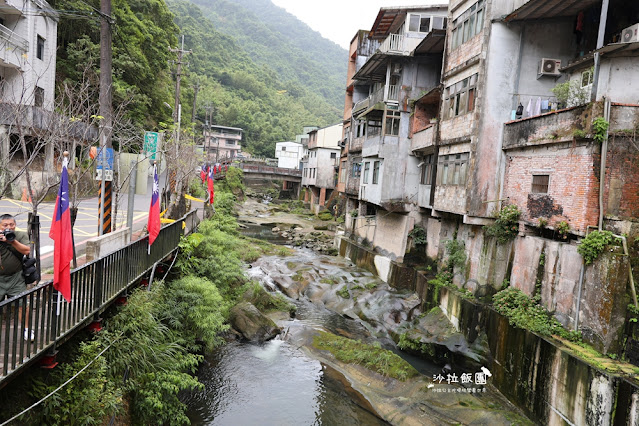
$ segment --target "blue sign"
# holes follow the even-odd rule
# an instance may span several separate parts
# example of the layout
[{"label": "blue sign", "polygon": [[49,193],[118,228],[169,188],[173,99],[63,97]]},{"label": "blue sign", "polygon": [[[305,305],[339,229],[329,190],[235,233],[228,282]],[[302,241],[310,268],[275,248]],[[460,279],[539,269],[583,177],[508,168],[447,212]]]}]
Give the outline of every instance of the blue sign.
[{"label": "blue sign", "polygon": [[105,170],[113,170],[114,151],[113,148],[103,148],[105,149],[98,148],[98,153],[96,161],[97,165],[97,170],[101,170],[103,167],[103,163],[105,166]]}]

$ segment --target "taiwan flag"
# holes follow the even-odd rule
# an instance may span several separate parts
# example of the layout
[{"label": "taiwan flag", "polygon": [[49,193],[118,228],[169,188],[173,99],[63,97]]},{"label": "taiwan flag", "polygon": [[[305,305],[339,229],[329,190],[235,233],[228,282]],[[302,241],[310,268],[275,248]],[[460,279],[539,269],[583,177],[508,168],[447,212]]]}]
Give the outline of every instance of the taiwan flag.
[{"label": "taiwan flag", "polygon": [[213,168],[210,168],[208,176],[207,187],[208,187],[209,203],[212,204],[214,203],[214,173]]},{"label": "taiwan flag", "polygon": [[201,168],[200,176],[203,184],[204,183],[205,183],[206,178],[207,174],[207,166],[205,163]]},{"label": "taiwan flag", "polygon": [[62,165],[61,179],[58,193],[54,209],[52,224],[50,229],[49,236],[54,242],[54,272],[53,285],[56,290],[64,297],[67,302],[71,302],[70,263],[73,258],[73,253],[72,232],[69,205],[68,172],[67,169],[68,159],[65,155]]},{"label": "taiwan flag", "polygon": [[157,173],[157,165],[154,164],[154,177],[152,191],[152,195],[147,226],[148,234],[149,232],[149,254],[150,252],[150,247],[153,243],[159,234],[160,228],[161,227],[160,220],[159,191],[159,185]]}]

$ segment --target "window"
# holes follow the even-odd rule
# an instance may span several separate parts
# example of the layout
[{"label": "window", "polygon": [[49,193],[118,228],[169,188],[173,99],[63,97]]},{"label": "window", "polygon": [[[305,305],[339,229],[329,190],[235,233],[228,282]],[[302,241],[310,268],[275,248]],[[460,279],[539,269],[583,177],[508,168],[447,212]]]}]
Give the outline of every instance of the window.
[{"label": "window", "polygon": [[361,162],[357,161],[359,162],[355,162],[352,164],[351,177],[355,178],[360,177],[361,173]]},{"label": "window", "polygon": [[453,21],[453,29],[451,35],[452,44],[451,49],[454,49],[467,41],[473,37],[481,31],[483,27],[483,21],[485,5],[485,0],[480,0],[469,8],[461,15]]},{"label": "window", "polygon": [[37,38],[37,44],[36,57],[41,60],[44,58],[44,52],[45,42],[44,38],[38,35]]},{"label": "window", "polygon": [[469,112],[473,110],[475,102],[478,74],[473,74],[473,75],[446,88],[444,92],[445,101],[446,108],[445,117],[449,119]]},{"label": "window", "polygon": [[590,70],[583,71],[581,74],[581,87],[583,88],[592,85],[593,81],[593,69],[588,69]]},{"label": "window", "polygon": [[357,122],[356,131],[356,137],[361,137],[365,135],[365,129],[366,125],[365,121],[358,120]]},{"label": "window", "polygon": [[368,129],[367,136],[371,137],[380,134],[381,128],[381,120],[377,119],[368,119],[367,121],[367,125]]},{"label": "window", "polygon": [[286,147],[284,145],[281,150],[282,151],[286,151]]},{"label": "window", "polygon": [[336,154],[337,153],[333,152],[331,153],[330,154],[330,158],[332,159],[336,159]]},{"label": "window", "polygon": [[433,155],[431,154],[423,157],[422,161],[421,172],[421,176],[420,183],[424,185],[431,185],[432,183],[433,159]]},{"label": "window", "polygon": [[42,107],[44,102],[44,89],[40,87],[36,87],[34,91],[34,106],[38,107]]},{"label": "window", "polygon": [[430,15],[410,14],[409,21],[409,31],[414,32],[430,32],[430,27],[431,17]]},{"label": "window", "polygon": [[537,175],[532,175],[532,185],[531,192],[539,194],[547,194],[549,186],[549,174],[541,174]]},{"label": "window", "polygon": [[347,165],[346,160],[342,160],[344,161],[341,161],[339,175],[339,182],[342,183],[346,181],[347,167]]},{"label": "window", "polygon": [[225,142],[225,145],[230,146],[231,146],[235,145],[235,141],[233,140],[228,140],[228,138]]},{"label": "window", "polygon": [[453,154],[440,156],[438,161],[437,178],[437,184],[446,185],[465,185],[469,153],[463,153],[461,154]]},{"label": "window", "polygon": [[374,162],[373,171],[372,182],[373,184],[377,184],[379,180],[379,173],[380,165],[380,161],[376,161]]},{"label": "window", "polygon": [[370,162],[366,162],[364,165],[363,182],[365,184],[369,183],[368,182],[368,178],[370,169]]},{"label": "window", "polygon": [[386,112],[385,135],[394,135],[396,136],[399,135],[399,130],[400,118],[401,114],[400,111],[388,110]]}]

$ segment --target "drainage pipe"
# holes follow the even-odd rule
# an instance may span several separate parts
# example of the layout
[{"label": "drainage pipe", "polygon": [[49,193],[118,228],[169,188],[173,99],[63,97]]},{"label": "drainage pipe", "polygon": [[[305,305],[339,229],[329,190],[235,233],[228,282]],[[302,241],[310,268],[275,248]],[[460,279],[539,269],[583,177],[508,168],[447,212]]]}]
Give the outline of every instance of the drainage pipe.
[{"label": "drainage pipe", "polygon": [[[603,140],[601,148],[600,176],[599,195],[599,215],[598,230],[602,232],[603,228],[604,206],[603,201],[605,185],[605,173],[607,157],[608,139],[609,134],[608,129],[606,129]],[[611,103],[609,99],[605,99],[604,104],[604,118],[608,123],[610,119],[610,111]]]}]

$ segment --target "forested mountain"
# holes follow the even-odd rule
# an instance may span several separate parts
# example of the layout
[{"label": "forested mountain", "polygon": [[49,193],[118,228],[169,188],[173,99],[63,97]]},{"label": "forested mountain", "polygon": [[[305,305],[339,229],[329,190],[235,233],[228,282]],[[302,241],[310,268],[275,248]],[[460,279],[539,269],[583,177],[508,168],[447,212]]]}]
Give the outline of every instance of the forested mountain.
[{"label": "forested mountain", "polygon": [[[276,141],[292,140],[305,124],[323,126],[339,122],[343,103],[344,82],[330,82],[345,78],[345,71],[330,79],[326,70],[319,74],[312,71],[323,69],[318,62],[307,62],[309,52],[304,53],[290,41],[275,43],[278,38],[288,38],[279,33],[268,30],[273,43],[273,50],[280,49],[272,63],[265,58],[257,59],[256,52],[247,52],[232,36],[221,33],[195,3],[185,0],[112,0],[115,19],[113,43],[113,80],[114,106],[128,103],[128,115],[141,130],[162,130],[164,125],[171,122],[171,111],[163,103],[174,103],[174,66],[169,63],[177,58],[168,48],[177,46],[179,34],[185,34],[185,49],[193,52],[183,58],[189,64],[183,68],[181,97],[182,111],[182,128],[200,135],[205,118],[210,113],[215,124],[245,129],[243,149],[256,155],[273,156]],[[95,69],[99,63],[99,0],[51,0],[51,4],[60,11],[56,78],[59,86],[63,81],[79,81],[86,73],[87,65]],[[326,42],[315,32],[311,39],[297,40],[301,45]],[[247,16],[252,15],[238,6],[232,15],[243,16],[243,22],[248,25]],[[287,21],[288,32],[296,32],[295,25]],[[199,88],[193,115],[195,87]],[[330,104],[325,95],[335,93]],[[339,62],[344,68],[347,60],[344,56]],[[253,20],[253,26],[262,25],[258,20]],[[320,52],[314,52],[315,57],[320,58]],[[210,15],[211,4],[206,7]],[[285,77],[282,70],[289,70]],[[288,62],[281,61],[285,56]]]},{"label": "forested mountain", "polygon": [[[251,153],[273,157],[276,142],[291,139],[302,130],[302,126],[310,124],[322,126],[339,122],[341,110],[331,105],[322,97],[302,85],[286,82],[267,64],[258,65],[231,37],[217,32],[214,25],[204,17],[198,5],[185,0],[169,0],[168,5],[175,14],[175,21],[185,36],[185,47],[194,53],[188,57],[190,77],[186,80],[192,82],[198,80],[202,88],[198,94],[198,115],[203,117],[208,106],[212,112],[214,123],[227,126],[240,127],[245,130],[243,146]],[[186,97],[192,96],[193,90],[189,89]]]},{"label": "forested mountain", "polygon": [[233,37],[257,64],[266,65],[278,73],[279,77],[294,87],[299,84],[322,96],[331,104],[340,110],[343,108],[348,55],[347,51],[331,41],[325,39],[318,33],[292,15],[268,0],[190,0],[201,8],[206,17],[213,22],[216,30]]}]

